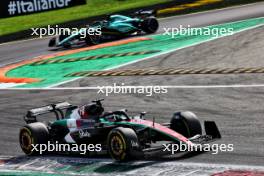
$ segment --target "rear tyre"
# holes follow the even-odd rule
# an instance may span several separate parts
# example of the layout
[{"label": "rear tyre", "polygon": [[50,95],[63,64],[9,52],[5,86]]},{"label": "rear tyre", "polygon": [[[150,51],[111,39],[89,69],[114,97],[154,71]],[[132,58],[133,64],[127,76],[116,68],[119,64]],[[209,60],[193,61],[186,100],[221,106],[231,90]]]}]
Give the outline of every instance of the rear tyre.
[{"label": "rear tyre", "polygon": [[201,135],[202,133],[202,129],[201,124],[197,117],[194,113],[187,111],[185,112],[176,112],[173,116],[170,123],[170,128],[175,131],[179,133],[188,138],[190,138],[196,135]]},{"label": "rear tyre", "polygon": [[21,148],[25,154],[30,155],[39,155],[41,154],[37,151],[33,150],[33,146],[31,145],[42,144],[47,144],[49,139],[49,133],[47,128],[45,124],[39,122],[35,122],[27,125],[20,129],[19,138],[19,140]]},{"label": "rear tyre", "polygon": [[67,49],[71,48],[72,45],[68,43],[65,43],[64,45],[63,43],[63,47]]},{"label": "rear tyre", "polygon": [[148,17],[150,18],[146,18],[142,23],[141,26],[143,31],[147,33],[147,34],[151,34],[156,32],[158,30],[159,26],[158,20],[157,19],[153,17]]},{"label": "rear tyre", "polygon": [[108,151],[110,155],[114,160],[121,161],[125,161],[130,160],[134,158],[133,152],[136,148],[140,148],[139,147],[138,139],[136,134],[132,129],[128,128],[119,127],[114,129],[109,133],[107,141],[108,149]]}]

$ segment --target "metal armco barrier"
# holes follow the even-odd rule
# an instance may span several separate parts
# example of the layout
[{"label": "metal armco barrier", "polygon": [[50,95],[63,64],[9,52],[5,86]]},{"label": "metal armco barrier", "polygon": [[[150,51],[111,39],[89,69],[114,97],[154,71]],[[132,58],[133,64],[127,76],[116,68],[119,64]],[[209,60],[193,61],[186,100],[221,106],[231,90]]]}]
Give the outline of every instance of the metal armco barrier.
[{"label": "metal armco barrier", "polygon": [[122,70],[102,71],[85,71],[73,73],[64,76],[67,77],[85,77],[106,76],[141,76],[162,75],[174,75],[195,74],[236,74],[257,73],[264,73],[264,67],[259,67],[261,68],[220,68],[214,69],[184,68],[175,68],[155,69],[140,69]]},{"label": "metal armco barrier", "polygon": [[0,18],[4,18],[9,17],[23,15],[35,13],[39,13],[39,12],[52,10],[70,7],[78,5],[81,5],[86,4],[86,0],[1,0],[0,3]]}]

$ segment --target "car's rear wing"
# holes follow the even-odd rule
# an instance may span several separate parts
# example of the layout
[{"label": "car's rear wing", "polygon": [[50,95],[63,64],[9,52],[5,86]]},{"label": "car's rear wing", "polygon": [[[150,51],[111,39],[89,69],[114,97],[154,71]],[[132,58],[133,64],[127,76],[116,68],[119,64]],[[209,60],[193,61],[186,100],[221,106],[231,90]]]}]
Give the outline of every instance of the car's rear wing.
[{"label": "car's rear wing", "polygon": [[37,122],[37,116],[38,116],[49,113],[54,113],[56,117],[57,120],[64,119],[66,113],[63,112],[63,110],[71,110],[76,108],[78,107],[70,104],[71,103],[65,102],[59,102],[61,103],[52,104],[37,108],[32,109],[28,111],[26,115],[25,114],[24,119],[27,124],[30,123]]}]

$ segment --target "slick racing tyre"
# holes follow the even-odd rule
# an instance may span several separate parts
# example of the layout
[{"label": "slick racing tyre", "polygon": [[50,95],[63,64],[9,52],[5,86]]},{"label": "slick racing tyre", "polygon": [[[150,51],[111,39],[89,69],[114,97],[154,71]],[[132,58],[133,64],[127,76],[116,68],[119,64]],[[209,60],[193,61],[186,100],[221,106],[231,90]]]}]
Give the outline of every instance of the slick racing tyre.
[{"label": "slick racing tyre", "polygon": [[181,134],[187,138],[193,137],[193,136],[202,134],[202,129],[201,124],[197,117],[194,113],[186,111],[187,112],[176,112],[173,116],[170,123],[170,128],[175,131]]},{"label": "slick racing tyre", "polygon": [[129,128],[117,127],[110,132],[108,136],[107,143],[108,147],[108,151],[111,157],[116,160],[119,161],[125,161],[130,160],[134,158],[133,154],[133,150],[140,147],[139,146],[138,139],[136,134],[133,130]]},{"label": "slick racing tyre", "polygon": [[39,122],[35,122],[27,125],[20,129],[19,138],[19,140],[21,148],[25,154],[30,155],[38,155],[40,154],[38,151],[34,150],[32,145],[41,144],[47,144],[49,139],[49,133],[47,128],[44,124]]},{"label": "slick racing tyre", "polygon": [[99,35],[90,35],[86,37],[85,41],[87,45],[95,45],[100,44],[101,40],[101,36]]},{"label": "slick racing tyre", "polygon": [[150,18],[146,18],[142,23],[141,26],[143,31],[147,33],[147,34],[151,34],[156,32],[158,30],[159,26],[158,20],[157,19],[153,17],[148,17]]},{"label": "slick racing tyre", "polygon": [[50,38],[49,45],[47,46],[52,47],[56,46],[56,38],[55,37],[51,39]]}]

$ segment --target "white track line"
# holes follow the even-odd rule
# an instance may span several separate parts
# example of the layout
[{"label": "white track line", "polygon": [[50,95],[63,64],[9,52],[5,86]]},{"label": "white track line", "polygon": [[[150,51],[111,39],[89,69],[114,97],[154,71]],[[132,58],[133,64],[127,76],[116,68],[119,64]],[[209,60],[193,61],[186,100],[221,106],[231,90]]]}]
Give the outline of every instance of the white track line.
[{"label": "white track line", "polygon": [[249,88],[264,87],[264,84],[255,84],[245,85],[235,84],[233,85],[193,85],[193,86],[191,85],[187,86],[189,85],[177,86],[165,86],[166,88],[181,89],[206,89],[210,88],[208,89],[223,88]]},{"label": "white track line", "polygon": [[197,172],[201,170],[199,168],[198,170],[192,171],[188,173],[181,175],[182,176],[187,176],[192,175]]},{"label": "white track line", "polygon": [[18,86],[24,85],[24,83],[0,83],[0,89],[4,89],[13,87]]},{"label": "white track line", "polygon": [[[221,89],[228,88],[260,88],[264,87],[264,84],[251,84],[247,85],[239,84],[235,84],[231,85],[163,85],[160,87],[171,89],[218,89],[223,88]],[[114,86],[104,85],[103,86],[89,87],[63,87],[45,88],[14,88],[10,87],[6,88],[0,88],[0,90],[98,90],[102,88],[103,87],[112,87]],[[125,85],[123,86],[116,86],[114,87],[133,88],[145,88],[150,86],[129,86]],[[157,85],[151,85],[154,86],[159,86]]]}]

